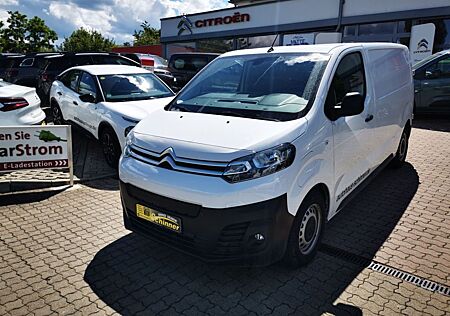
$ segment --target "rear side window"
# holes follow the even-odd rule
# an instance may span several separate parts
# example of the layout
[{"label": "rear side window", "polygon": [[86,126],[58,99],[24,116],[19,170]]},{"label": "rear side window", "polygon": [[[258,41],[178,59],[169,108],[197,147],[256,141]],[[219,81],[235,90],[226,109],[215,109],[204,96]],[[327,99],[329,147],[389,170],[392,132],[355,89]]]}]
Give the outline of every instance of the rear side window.
[{"label": "rear side window", "polygon": [[25,59],[21,62],[19,66],[22,67],[29,67],[33,66],[34,60],[34,58],[27,58]]},{"label": "rear side window", "polygon": [[62,57],[57,57],[59,58],[49,58],[48,61],[47,65],[46,70],[49,71],[61,72],[73,66],[73,61],[70,60]]},{"label": "rear side window", "polygon": [[358,92],[365,97],[366,91],[366,86],[362,56],[358,51],[347,55],[341,60],[337,68],[327,96],[327,107],[333,107],[341,103],[345,95],[350,92]]},{"label": "rear side window", "polygon": [[373,50],[369,50],[368,54],[370,61],[370,71],[373,76],[376,97],[379,98],[383,97],[393,92],[398,90],[407,84],[411,82],[411,70],[409,62],[409,54],[406,50],[398,49],[377,49]]}]

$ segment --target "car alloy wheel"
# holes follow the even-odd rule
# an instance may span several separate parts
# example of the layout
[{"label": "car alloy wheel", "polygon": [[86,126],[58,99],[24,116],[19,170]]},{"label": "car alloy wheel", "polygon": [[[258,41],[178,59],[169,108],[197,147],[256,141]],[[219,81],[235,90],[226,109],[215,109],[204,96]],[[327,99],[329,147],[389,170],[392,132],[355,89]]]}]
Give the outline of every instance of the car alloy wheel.
[{"label": "car alloy wheel", "polygon": [[117,166],[120,155],[119,145],[118,144],[115,136],[113,131],[109,128],[103,132],[101,138],[102,147],[103,151],[106,161],[111,167],[116,168],[117,168]]},{"label": "car alloy wheel", "polygon": [[319,204],[311,204],[307,209],[301,220],[298,237],[299,248],[300,252],[304,255],[308,255],[315,247],[319,238],[321,227],[322,220],[321,217],[321,209]]},{"label": "car alloy wheel", "polygon": [[57,104],[53,104],[52,107],[52,113],[53,123],[56,125],[60,125],[64,124],[64,122],[60,108]]}]

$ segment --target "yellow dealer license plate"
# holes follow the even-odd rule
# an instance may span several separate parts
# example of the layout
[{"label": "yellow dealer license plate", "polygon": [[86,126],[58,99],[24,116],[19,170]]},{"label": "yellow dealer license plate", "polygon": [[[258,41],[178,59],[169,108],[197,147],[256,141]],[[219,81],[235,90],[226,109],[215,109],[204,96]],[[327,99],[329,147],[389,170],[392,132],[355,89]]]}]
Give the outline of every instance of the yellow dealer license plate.
[{"label": "yellow dealer license plate", "polygon": [[138,217],[173,231],[180,233],[181,231],[181,220],[179,219],[161,212],[139,204],[136,204],[136,213]]}]

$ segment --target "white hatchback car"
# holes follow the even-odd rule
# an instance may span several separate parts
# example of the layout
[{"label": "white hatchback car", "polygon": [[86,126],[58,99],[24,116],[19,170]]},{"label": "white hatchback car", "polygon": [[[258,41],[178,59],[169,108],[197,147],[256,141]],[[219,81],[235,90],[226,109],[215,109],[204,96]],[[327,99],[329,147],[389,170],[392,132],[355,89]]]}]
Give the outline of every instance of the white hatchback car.
[{"label": "white hatchback car", "polygon": [[79,126],[101,141],[106,160],[109,165],[116,167],[128,133],[137,123],[151,112],[164,106],[172,100],[174,93],[159,78],[149,71],[139,67],[119,65],[90,65],[70,68],[58,76],[52,85],[50,92],[50,101],[54,124],[62,124],[66,121]]},{"label": "white hatchback car", "polygon": [[41,102],[34,88],[16,85],[0,80],[0,126],[27,125],[34,125],[43,123],[45,119],[45,114],[40,106]]},{"label": "white hatchback car", "polygon": [[355,43],[262,48],[228,52],[215,59],[191,80],[169,105],[156,111],[138,124],[130,134],[119,165],[120,187],[123,206],[125,227],[209,261],[268,264],[283,258],[295,267],[311,261],[318,248],[326,221],[334,216],[386,165],[400,166],[405,162],[413,115],[413,82],[408,48],[399,44]]}]

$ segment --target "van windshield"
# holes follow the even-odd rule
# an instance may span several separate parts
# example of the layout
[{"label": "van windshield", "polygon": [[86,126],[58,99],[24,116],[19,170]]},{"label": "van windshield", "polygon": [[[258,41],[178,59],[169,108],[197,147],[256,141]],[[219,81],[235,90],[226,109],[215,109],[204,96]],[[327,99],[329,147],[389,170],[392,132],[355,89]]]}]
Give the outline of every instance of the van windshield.
[{"label": "van windshield", "polygon": [[305,115],[312,103],[324,70],[329,59],[329,55],[316,53],[278,53],[247,55],[225,57],[216,59],[194,78],[169,106],[168,110],[193,112],[281,121],[293,120]]}]

